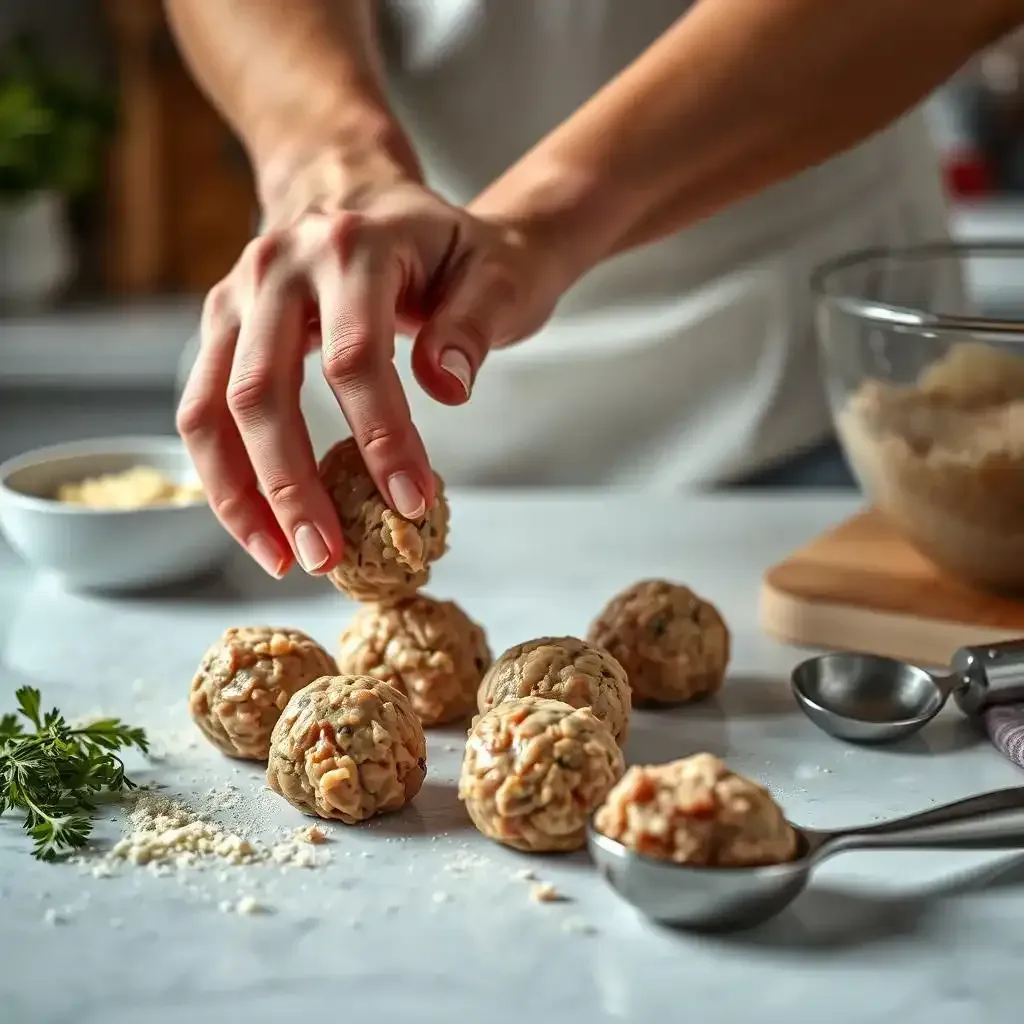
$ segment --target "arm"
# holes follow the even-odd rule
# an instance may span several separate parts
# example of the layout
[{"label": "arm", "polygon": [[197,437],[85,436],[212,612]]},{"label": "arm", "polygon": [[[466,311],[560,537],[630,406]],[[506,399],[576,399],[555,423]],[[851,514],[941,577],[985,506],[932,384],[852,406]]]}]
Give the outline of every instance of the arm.
[{"label": "arm", "polygon": [[578,273],[614,253],[664,237],[734,202],[852,146],[913,107],[975,54],[1024,20],[1022,0],[770,0],[702,0],[627,68],[472,203],[472,212],[521,225],[549,239],[572,239],[568,259]]},{"label": "arm", "polygon": [[[396,317],[407,317],[415,325],[431,297],[430,283],[450,263],[462,265],[470,218],[424,188],[412,147],[386,104],[373,12],[378,0],[164,0],[173,30],[195,79],[235,130],[248,150],[265,216],[260,233],[244,250],[229,273],[209,291],[203,306],[202,340],[178,409],[177,422],[212,507],[226,528],[272,576],[280,577],[296,559],[309,573],[325,574],[339,562],[344,541],[336,509],[321,480],[299,398],[308,350],[320,348],[321,368],[381,494],[403,517],[418,520],[434,502],[437,484],[393,363]],[[455,405],[469,398],[472,366],[453,349],[451,330],[416,355],[417,376],[430,395]]]},{"label": "arm", "polygon": [[297,170],[329,154],[336,173],[358,189],[365,181],[420,176],[412,149],[386,103],[372,0],[164,0],[171,27],[194,78],[243,141],[255,171],[261,202],[272,209],[283,202]]}]

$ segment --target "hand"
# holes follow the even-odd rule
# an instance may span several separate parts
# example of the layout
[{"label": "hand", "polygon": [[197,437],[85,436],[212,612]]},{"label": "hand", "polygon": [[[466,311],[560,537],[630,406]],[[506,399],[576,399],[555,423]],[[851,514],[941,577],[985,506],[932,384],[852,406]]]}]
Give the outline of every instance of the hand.
[{"label": "hand", "polygon": [[305,356],[311,347],[321,346],[323,372],[382,495],[399,514],[416,519],[434,499],[433,475],[393,363],[396,329],[415,334],[413,369],[419,383],[435,400],[452,405],[467,401],[488,349],[527,337],[547,319],[560,293],[560,274],[548,251],[521,230],[484,221],[448,204],[407,175],[383,176],[356,184],[328,160],[298,178],[289,198],[272,212],[270,228],[248,246],[230,273],[209,294],[203,308],[200,351],[182,397],[177,420],[211,504],[224,526],[271,576],[281,577],[295,558],[308,573],[325,573],[336,565],[344,545],[337,517],[317,474],[312,445],[298,404]]}]

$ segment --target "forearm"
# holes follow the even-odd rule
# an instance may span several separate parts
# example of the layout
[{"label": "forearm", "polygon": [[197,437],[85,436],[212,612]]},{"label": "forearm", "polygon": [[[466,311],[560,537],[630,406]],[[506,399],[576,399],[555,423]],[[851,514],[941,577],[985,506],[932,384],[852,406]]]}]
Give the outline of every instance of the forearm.
[{"label": "forearm", "polygon": [[474,210],[549,232],[552,238],[572,237],[587,263],[670,234],[738,200],[852,146],[914,106],[977,52],[1022,20],[1021,3],[1006,0],[858,0],[852,3],[824,0],[702,0],[651,47],[476,200]]},{"label": "forearm", "polygon": [[262,201],[273,201],[285,188],[296,167],[320,150],[334,148],[352,168],[388,159],[411,173],[418,173],[410,146],[388,108],[383,86],[373,0],[182,0],[165,0],[169,22],[194,78],[242,140],[252,160]]}]

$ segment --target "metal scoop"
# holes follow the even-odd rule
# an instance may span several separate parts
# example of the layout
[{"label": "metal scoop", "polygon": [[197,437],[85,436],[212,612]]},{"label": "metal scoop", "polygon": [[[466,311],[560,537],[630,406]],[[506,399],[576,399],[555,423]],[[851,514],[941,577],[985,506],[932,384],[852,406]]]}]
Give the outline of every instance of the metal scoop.
[{"label": "metal scoop", "polygon": [[803,891],[814,868],[831,855],[854,850],[924,848],[962,851],[1024,849],[1024,788],[1018,787],[980,795],[889,822],[846,830],[818,831],[793,826],[799,835],[800,853],[795,861],[757,868],[689,867],[640,855],[595,830],[592,825],[588,829],[588,848],[600,873],[620,895],[650,919],[663,924],[698,931],[728,931],[753,927],[777,915]]},{"label": "metal scoop", "polygon": [[980,647],[966,647],[956,651],[948,674],[932,674],[923,669],[892,658],[856,653],[832,653],[812,658],[797,665],[792,674],[792,690],[799,705],[813,723],[837,738],[864,743],[881,743],[900,739],[917,731],[937,715],[951,694],[963,713],[973,718],[992,705],[1024,702],[1024,641],[1013,641]]}]

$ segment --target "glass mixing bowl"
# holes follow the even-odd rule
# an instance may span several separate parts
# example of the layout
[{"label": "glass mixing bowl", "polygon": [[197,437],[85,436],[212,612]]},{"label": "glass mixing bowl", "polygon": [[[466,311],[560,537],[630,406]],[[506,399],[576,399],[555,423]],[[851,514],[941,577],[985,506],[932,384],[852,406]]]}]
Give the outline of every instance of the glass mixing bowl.
[{"label": "glass mixing bowl", "polygon": [[819,268],[813,279],[816,322],[822,369],[837,432],[852,469],[867,496],[919,551],[953,576],[988,591],[1024,591],[1024,242],[975,245],[941,244],[857,252]]}]

